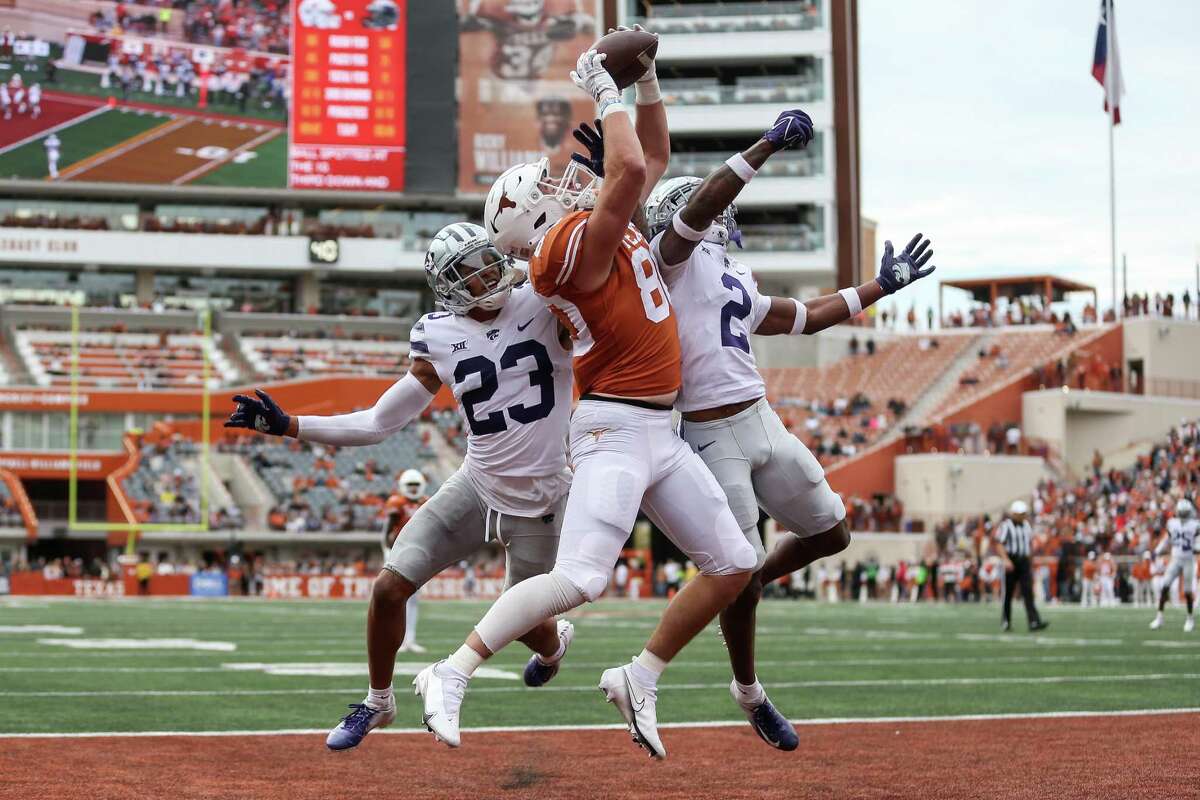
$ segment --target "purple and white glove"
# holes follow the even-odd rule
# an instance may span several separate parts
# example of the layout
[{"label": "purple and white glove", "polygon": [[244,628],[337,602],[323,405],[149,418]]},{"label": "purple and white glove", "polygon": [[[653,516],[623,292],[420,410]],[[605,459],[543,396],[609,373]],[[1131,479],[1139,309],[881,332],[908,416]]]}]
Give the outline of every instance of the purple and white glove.
[{"label": "purple and white glove", "polygon": [[925,269],[925,264],[932,258],[933,252],[929,238],[924,240],[919,232],[910,241],[898,256],[893,256],[893,246],[890,240],[885,242],[885,247],[877,282],[885,294],[889,295],[919,279],[932,273],[937,268],[931,265]]},{"label": "purple and white glove", "polygon": [[793,109],[781,113],[777,118],[773,127],[762,136],[778,150],[796,147],[803,149],[812,140],[814,133],[813,123],[808,114],[799,109]]}]

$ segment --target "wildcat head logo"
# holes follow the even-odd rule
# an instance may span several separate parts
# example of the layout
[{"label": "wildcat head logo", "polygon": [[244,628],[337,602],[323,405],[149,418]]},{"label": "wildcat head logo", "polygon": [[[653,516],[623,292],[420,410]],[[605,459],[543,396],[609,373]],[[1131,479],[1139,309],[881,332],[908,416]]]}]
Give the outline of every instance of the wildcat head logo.
[{"label": "wildcat head logo", "polygon": [[499,337],[500,333],[498,329],[490,329],[486,334],[487,338],[491,341],[495,341]]}]

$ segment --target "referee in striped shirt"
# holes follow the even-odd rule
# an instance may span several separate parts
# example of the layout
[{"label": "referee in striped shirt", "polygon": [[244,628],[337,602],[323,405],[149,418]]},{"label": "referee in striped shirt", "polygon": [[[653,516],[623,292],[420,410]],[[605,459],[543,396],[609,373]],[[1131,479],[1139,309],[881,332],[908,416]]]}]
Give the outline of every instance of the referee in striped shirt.
[{"label": "referee in striped shirt", "polygon": [[1020,583],[1030,632],[1039,631],[1049,626],[1041,620],[1033,601],[1033,579],[1031,565],[1033,526],[1027,521],[1028,507],[1024,501],[1018,500],[1011,504],[1009,515],[999,524],[994,541],[1004,562],[1005,570],[1005,590],[1003,606],[1002,631],[1011,631],[1011,612],[1015,586]]}]

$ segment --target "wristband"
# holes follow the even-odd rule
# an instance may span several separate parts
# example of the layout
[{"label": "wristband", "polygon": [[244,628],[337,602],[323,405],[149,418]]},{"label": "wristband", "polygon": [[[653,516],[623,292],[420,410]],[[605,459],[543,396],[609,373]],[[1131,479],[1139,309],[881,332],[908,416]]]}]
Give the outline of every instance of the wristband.
[{"label": "wristband", "polygon": [[672,219],[672,226],[676,233],[686,240],[693,242],[702,242],[707,234],[707,230],[702,231],[698,231],[692,228],[683,221],[681,215],[681,211],[676,213]]},{"label": "wristband", "polygon": [[851,287],[842,289],[838,292],[846,302],[849,312],[851,318],[858,316],[862,311],[862,304],[856,288]]},{"label": "wristband", "polygon": [[613,98],[604,98],[597,103],[598,115],[602,121],[612,114],[617,112],[628,113],[618,96]]},{"label": "wristband", "polygon": [[654,76],[646,80],[640,80],[635,83],[635,104],[640,106],[645,105],[652,105],[661,101],[661,94],[657,77]]},{"label": "wristband", "polygon": [[789,335],[802,335],[806,326],[807,320],[807,307],[802,301],[792,298],[796,308],[796,313],[795,320]]},{"label": "wristband", "polygon": [[741,153],[737,153],[725,161],[725,165],[729,167],[744,183],[749,183],[755,176],[757,171],[749,164]]}]

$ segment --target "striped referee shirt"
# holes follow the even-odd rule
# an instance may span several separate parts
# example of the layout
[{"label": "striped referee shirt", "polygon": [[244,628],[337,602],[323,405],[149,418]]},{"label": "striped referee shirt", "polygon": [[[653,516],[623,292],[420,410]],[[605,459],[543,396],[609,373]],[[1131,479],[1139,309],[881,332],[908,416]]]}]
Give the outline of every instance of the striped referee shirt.
[{"label": "striped referee shirt", "polygon": [[997,539],[1010,557],[1015,556],[1029,557],[1031,553],[1032,527],[1028,520],[1018,524],[1006,517],[1001,523],[996,534]]}]

